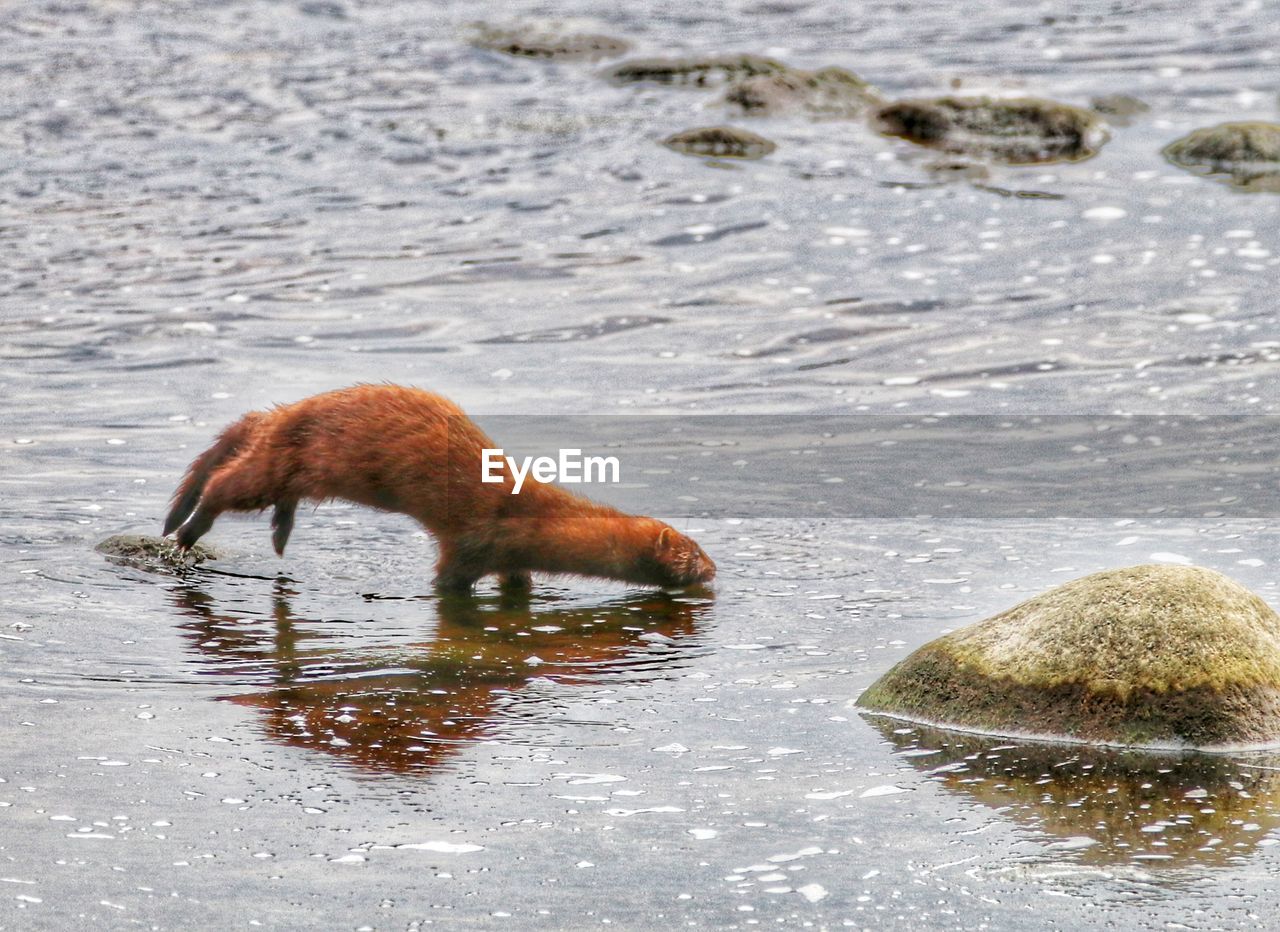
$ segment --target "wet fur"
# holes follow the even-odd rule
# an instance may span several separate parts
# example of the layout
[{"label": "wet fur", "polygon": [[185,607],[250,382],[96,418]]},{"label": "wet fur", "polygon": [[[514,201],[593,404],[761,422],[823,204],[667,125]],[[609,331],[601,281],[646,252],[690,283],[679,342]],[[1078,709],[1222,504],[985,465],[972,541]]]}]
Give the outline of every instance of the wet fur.
[{"label": "wet fur", "polygon": [[194,460],[178,488],[163,530],[189,549],[225,511],[259,511],[272,506],[273,546],[282,556],[299,502],[341,499],[414,517],[435,537],[440,547],[436,584],[443,589],[468,590],[482,577],[498,573],[506,587],[528,587],[531,572],[595,576],[645,585],[685,586],[713,579],[716,567],[694,541],[657,519],[629,515],[529,477],[518,495],[511,495],[511,476],[494,485],[480,482],[482,449],[497,447],[454,403],[430,392],[390,385],[363,385],[315,396],[265,412],[251,412],[227,428],[209,449]]}]

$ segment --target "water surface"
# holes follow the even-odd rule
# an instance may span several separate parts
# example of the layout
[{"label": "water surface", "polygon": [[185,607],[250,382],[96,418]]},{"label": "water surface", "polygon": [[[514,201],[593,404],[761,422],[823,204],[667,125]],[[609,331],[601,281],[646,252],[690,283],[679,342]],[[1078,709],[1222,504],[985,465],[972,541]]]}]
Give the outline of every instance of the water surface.
[{"label": "water surface", "polygon": [[[779,145],[761,161],[710,164],[661,147],[670,133],[727,120],[712,91],[609,84],[601,63],[519,60],[467,44],[476,9],[364,1],[11,4],[0,15],[5,90],[0,109],[0,699],[0,926],[55,929],[76,922],[185,928],[208,924],[333,928],[414,928],[461,921],[524,928],[806,926],[831,928],[1264,927],[1280,907],[1277,802],[1268,759],[1173,760],[977,742],[863,719],[851,701],[911,647],[1079,574],[1146,560],[1188,560],[1225,571],[1277,605],[1271,473],[1232,430],[1229,458],[1261,496],[1220,487],[1221,469],[1179,471],[1188,446],[1141,444],[1141,466],[1185,483],[1166,511],[1127,508],[1115,489],[1160,498],[1134,471],[1113,485],[1093,456],[1063,457],[1050,475],[1013,472],[1002,488],[1079,489],[1067,506],[1028,514],[946,505],[946,457],[911,463],[911,478],[937,482],[920,502],[880,450],[874,480],[778,467],[807,447],[758,428],[742,437],[762,465],[709,504],[687,500],[696,468],[683,461],[618,493],[694,534],[721,566],[714,597],[653,595],[606,584],[552,581],[516,605],[486,587],[475,602],[437,601],[429,587],[432,544],[409,520],[335,504],[301,514],[286,559],[274,557],[265,520],[225,518],[209,537],[225,558],[180,576],[103,559],[91,546],[114,532],[156,532],[181,469],[241,412],[362,380],[390,380],[442,390],[497,429],[519,414],[725,416],[1275,414],[1277,197],[1242,193],[1165,163],[1160,149],[1192,129],[1228,120],[1276,119],[1280,18],[1266,4],[1077,4],[1068,12],[1019,3],[506,4],[489,19],[548,21],[628,39],[636,56],[760,52],[802,67],[845,66],[893,98],[960,91],[1042,95],[1077,104],[1125,93],[1148,104],[1090,160],[940,179],[933,154],[851,123],[782,116],[741,122]],[[846,492],[824,513],[813,487],[843,477]]]}]

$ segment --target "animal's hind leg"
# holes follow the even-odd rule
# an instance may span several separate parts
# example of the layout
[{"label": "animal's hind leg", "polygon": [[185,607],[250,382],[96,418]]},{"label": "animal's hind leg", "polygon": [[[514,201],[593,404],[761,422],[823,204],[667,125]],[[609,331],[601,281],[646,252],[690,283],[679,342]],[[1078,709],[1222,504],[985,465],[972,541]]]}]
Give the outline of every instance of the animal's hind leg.
[{"label": "animal's hind leg", "polygon": [[284,549],[293,527],[297,501],[278,501],[273,512],[272,523],[273,531],[272,540],[274,548],[279,556],[283,556]]},{"label": "animal's hind leg", "polygon": [[[193,515],[177,530],[176,541],[179,547],[188,549],[209,530],[219,515],[225,511],[260,511],[274,502],[273,490],[261,470],[255,470],[241,458],[222,466],[210,477]],[[291,524],[292,510],[289,514]]]},{"label": "animal's hind leg", "polygon": [[175,536],[177,546],[183,550],[188,550],[210,529],[219,513],[210,509],[202,503],[185,523],[178,530]]},{"label": "animal's hind leg", "polygon": [[485,573],[482,562],[465,547],[459,547],[445,541],[440,541],[440,556],[436,566],[437,572],[434,584],[438,591],[469,593],[475,584]]},{"label": "animal's hind leg", "polygon": [[163,535],[169,536],[188,519],[198,504],[205,487],[212,473],[222,464],[237,454],[240,449],[249,443],[262,418],[259,412],[250,412],[223,431],[215,443],[194,460],[179,486],[163,528]]}]

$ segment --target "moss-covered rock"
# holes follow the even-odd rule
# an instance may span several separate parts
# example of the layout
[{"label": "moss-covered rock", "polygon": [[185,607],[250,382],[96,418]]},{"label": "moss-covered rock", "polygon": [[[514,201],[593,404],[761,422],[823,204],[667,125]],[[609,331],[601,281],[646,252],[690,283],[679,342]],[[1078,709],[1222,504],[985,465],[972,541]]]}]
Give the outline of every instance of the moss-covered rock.
[{"label": "moss-covered rock", "polygon": [[124,534],[111,536],[97,544],[94,549],[110,558],[136,565],[172,569],[181,569],[209,560],[218,559],[219,555],[212,549],[200,544],[195,545],[186,551],[180,550],[172,540],[146,535]]},{"label": "moss-covered rock", "polygon": [[983,97],[944,97],[891,102],[877,111],[876,120],[879,132],[942,150],[984,157],[1012,164],[1028,164],[1058,161],[1073,161],[1092,157],[1107,138],[1098,116],[1091,111],[1058,102],[1034,98],[998,99]]},{"label": "moss-covered rock", "polygon": [[1082,862],[1099,865],[1123,863],[1176,866],[1224,864],[1245,854],[1280,826],[1280,757],[1274,754],[1239,756],[1143,751],[1008,741],[920,726],[902,727],[902,723],[883,717],[872,724],[901,754],[905,761],[969,803],[976,802],[1044,835],[1054,849]]},{"label": "moss-covered rock", "polygon": [[787,66],[775,60],[749,54],[698,58],[660,58],[627,60],[608,70],[607,76],[615,84],[653,83],[701,88],[718,86],[759,75],[787,72]]},{"label": "moss-covered rock", "polygon": [[1280,124],[1261,122],[1237,122],[1199,129],[1167,146],[1164,151],[1166,158],[1179,167],[1218,177],[1240,189],[1250,191],[1280,192]]},{"label": "moss-covered rock", "polygon": [[1146,565],[1097,573],[1057,587],[984,621],[929,642],[893,668],[862,695],[857,704],[869,710],[958,729],[1131,746],[1213,748],[1280,745],[1280,616],[1254,594],[1218,572],[1190,566]]},{"label": "moss-covered rock", "polygon": [[593,61],[619,56],[628,51],[631,46],[626,41],[608,36],[591,34],[561,33],[545,26],[512,26],[502,27],[479,23],[474,28],[471,38],[472,45],[517,57],[547,60]]},{"label": "moss-covered rock", "polygon": [[734,127],[716,126],[686,130],[672,135],[661,141],[666,147],[683,154],[701,157],[744,159],[748,160],[761,158],[775,151],[776,145],[771,141],[754,133]]},{"label": "moss-covered rock", "polygon": [[796,113],[831,119],[847,119],[860,116],[870,108],[882,104],[882,100],[874,89],[854,73],[838,67],[830,67],[812,72],[790,69],[745,77],[732,84],[723,96],[724,103],[745,115],[768,116]]}]

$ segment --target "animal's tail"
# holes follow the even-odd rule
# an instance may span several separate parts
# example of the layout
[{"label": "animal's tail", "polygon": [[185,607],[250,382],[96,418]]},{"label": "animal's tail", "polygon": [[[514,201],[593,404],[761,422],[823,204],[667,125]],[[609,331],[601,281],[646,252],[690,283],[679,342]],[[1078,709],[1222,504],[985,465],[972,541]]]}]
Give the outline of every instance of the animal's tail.
[{"label": "animal's tail", "polygon": [[182,526],[191,516],[198,504],[212,472],[242,449],[261,416],[258,412],[251,412],[224,430],[215,443],[193,461],[174,495],[173,503],[164,525],[163,534],[168,536]]}]

